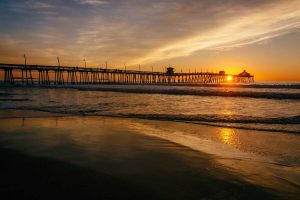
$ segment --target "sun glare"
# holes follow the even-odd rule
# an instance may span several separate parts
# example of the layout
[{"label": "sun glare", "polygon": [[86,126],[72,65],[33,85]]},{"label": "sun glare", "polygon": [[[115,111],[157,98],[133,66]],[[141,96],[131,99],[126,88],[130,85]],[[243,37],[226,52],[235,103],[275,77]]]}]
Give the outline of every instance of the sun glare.
[{"label": "sun glare", "polygon": [[232,81],[233,77],[231,76],[227,76],[227,81]]}]

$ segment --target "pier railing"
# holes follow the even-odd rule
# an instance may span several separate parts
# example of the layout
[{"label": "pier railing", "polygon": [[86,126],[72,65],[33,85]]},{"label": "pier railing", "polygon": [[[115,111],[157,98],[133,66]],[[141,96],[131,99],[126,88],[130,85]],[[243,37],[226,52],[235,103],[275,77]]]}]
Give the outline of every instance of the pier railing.
[{"label": "pier railing", "polygon": [[16,84],[14,83],[22,84],[59,85],[70,84],[74,85],[78,84],[102,84],[106,83],[125,84],[171,84],[173,83],[178,84],[211,83],[217,83],[240,82],[245,83],[254,82],[254,76],[250,75],[233,75],[222,73],[200,72],[188,73],[160,72],[129,70],[98,68],[71,67],[67,66],[58,66],[36,65],[8,64],[0,64],[0,73],[3,72],[3,82],[9,84]]}]

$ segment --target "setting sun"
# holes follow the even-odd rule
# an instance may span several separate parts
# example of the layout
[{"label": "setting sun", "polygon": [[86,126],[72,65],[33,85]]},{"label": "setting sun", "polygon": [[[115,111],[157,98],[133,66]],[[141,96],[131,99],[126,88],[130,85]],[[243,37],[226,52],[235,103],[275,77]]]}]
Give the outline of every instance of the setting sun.
[{"label": "setting sun", "polygon": [[228,77],[227,75],[227,81],[232,81],[233,77],[229,75]]}]

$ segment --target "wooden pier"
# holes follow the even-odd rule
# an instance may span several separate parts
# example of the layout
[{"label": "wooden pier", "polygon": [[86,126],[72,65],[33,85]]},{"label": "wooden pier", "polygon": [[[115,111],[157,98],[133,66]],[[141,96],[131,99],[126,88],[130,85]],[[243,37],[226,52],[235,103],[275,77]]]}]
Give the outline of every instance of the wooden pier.
[{"label": "wooden pier", "polygon": [[226,74],[223,70],[218,73],[205,72],[183,73],[178,73],[174,72],[174,68],[169,67],[165,72],[139,71],[129,70],[94,68],[60,66],[33,65],[11,64],[0,64],[0,72],[4,71],[3,81],[7,84],[22,84],[31,85],[35,84],[44,85],[63,85],[67,84],[72,85],[99,84],[111,83],[118,84],[177,84],[218,83],[226,83],[230,82],[237,83],[249,83],[254,82],[254,76],[245,71],[237,75]]}]

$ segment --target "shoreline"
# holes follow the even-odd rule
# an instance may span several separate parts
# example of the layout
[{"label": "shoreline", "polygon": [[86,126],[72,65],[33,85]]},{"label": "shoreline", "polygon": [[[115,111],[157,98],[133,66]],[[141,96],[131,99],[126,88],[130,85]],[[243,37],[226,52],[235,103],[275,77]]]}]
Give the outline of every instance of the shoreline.
[{"label": "shoreline", "polygon": [[[28,108],[22,109],[9,108],[0,110],[0,119],[13,118],[24,118],[47,117],[63,117],[68,116],[91,117],[95,117],[128,119],[145,120],[168,122],[176,122],[189,124],[210,126],[212,127],[229,128],[236,129],[253,131],[266,132],[290,134],[299,134],[300,130],[290,130],[274,128],[264,128],[252,127],[250,126],[258,122],[246,123],[249,126],[245,126],[237,125],[239,121],[231,123],[221,122],[215,121],[200,121],[189,119],[191,120],[185,119],[174,119],[174,117],[171,119],[166,118],[166,116],[160,118],[156,118],[152,116],[150,117],[146,117],[143,115],[139,116],[139,115],[130,116],[132,115],[123,115],[101,114],[103,115],[87,114],[83,113],[83,114],[53,112],[49,112],[44,110],[38,110],[26,109]],[[290,125],[297,125],[300,123],[290,123]],[[274,125],[271,123],[267,123],[263,125]],[[277,118],[274,118],[274,120],[281,121]],[[6,117],[1,117],[4,116]]]}]

